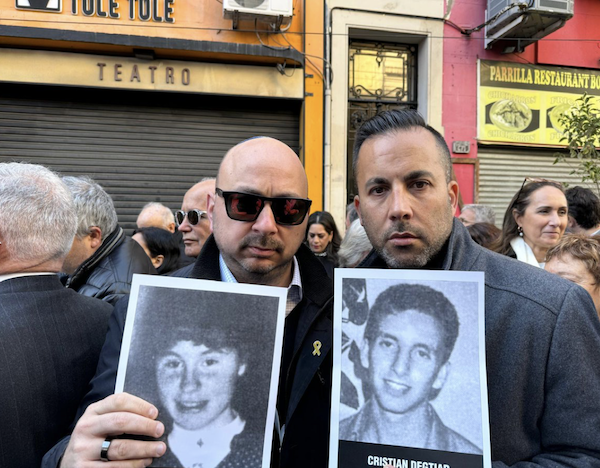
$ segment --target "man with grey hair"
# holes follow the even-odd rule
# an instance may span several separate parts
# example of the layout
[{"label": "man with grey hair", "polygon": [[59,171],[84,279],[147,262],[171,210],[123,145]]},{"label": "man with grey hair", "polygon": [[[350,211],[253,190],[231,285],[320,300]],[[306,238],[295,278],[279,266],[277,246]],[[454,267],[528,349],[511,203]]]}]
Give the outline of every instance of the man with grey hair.
[{"label": "man with grey hair", "polygon": [[0,353],[0,412],[5,430],[0,438],[0,458],[3,467],[20,468],[39,466],[44,453],[64,435],[75,416],[78,403],[85,393],[89,381],[94,374],[112,308],[109,304],[77,294],[63,287],[57,276],[75,234],[77,221],[70,193],[57,175],[42,166],[16,163],[0,163],[0,324],[0,342],[4,351]]},{"label": "man with grey hair", "polygon": [[150,274],[157,274],[149,258],[139,244],[125,236],[123,229],[117,224],[117,215],[111,198],[104,189],[90,178],[85,176],[77,177],[70,176],[62,178],[72,194],[78,219],[77,231],[70,250],[65,260],[62,270],[68,277],[64,278],[65,285],[84,295],[99,298],[114,304],[119,299],[130,291],[133,273]]},{"label": "man with grey hair", "polygon": [[469,204],[463,206],[459,219],[465,226],[477,223],[486,223],[495,224],[495,214],[494,209],[490,206],[479,204]]},{"label": "man with grey hair", "polygon": [[136,224],[138,228],[151,227],[155,227],[163,229],[175,234],[176,225],[174,215],[168,207],[158,202],[148,202],[142,209],[137,218]]}]

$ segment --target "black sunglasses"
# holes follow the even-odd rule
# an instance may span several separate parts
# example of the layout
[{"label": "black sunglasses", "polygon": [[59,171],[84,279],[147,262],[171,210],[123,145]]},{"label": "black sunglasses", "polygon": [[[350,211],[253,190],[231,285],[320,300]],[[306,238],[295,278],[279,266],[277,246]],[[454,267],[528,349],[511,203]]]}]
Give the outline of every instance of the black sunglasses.
[{"label": "black sunglasses", "polygon": [[178,209],[175,213],[175,218],[178,226],[182,224],[186,216],[190,225],[194,226],[198,224],[202,218],[207,218],[206,211],[198,210],[199,209],[194,209],[187,212]]},{"label": "black sunglasses", "polygon": [[237,221],[251,222],[256,220],[267,202],[271,202],[271,208],[276,223],[282,225],[298,225],[302,223],[310,208],[312,201],[308,199],[288,197],[265,197],[257,195],[240,192],[226,191],[216,188],[216,193],[224,199],[228,217]]}]

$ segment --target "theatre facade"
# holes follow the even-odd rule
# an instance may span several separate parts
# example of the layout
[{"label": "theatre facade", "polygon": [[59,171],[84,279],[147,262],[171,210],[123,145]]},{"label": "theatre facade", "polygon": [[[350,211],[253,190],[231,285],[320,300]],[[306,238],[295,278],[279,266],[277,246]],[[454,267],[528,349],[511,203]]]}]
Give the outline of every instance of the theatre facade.
[{"label": "theatre facade", "polygon": [[67,175],[89,175],[105,187],[114,199],[122,226],[132,228],[140,208],[149,201],[158,201],[178,210],[185,190],[204,177],[215,176],[221,158],[232,145],[252,136],[267,135],[283,140],[297,152],[309,174],[310,195],[316,210],[323,205],[323,5],[321,1],[268,0],[256,2],[169,0],[0,0],[0,161],[26,161],[45,165]]}]

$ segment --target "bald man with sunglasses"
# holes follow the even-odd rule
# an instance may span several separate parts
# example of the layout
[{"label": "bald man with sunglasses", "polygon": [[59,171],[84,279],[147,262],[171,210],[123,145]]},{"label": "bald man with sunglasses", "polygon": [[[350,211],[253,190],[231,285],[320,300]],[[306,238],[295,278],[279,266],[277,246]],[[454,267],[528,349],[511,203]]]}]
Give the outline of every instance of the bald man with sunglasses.
[{"label": "bald man with sunglasses", "polygon": [[[272,138],[258,137],[241,143],[230,150],[221,163],[214,192],[208,195],[207,214],[213,233],[207,240],[188,278],[193,278],[286,287],[288,291],[284,340],[277,404],[277,415],[271,462],[272,467],[327,467],[332,359],[332,284],[322,265],[303,243],[311,202],[308,198],[308,185],[303,166],[295,153],[286,145]],[[159,439],[165,431],[156,407],[134,396],[125,394],[113,395],[127,303],[125,299],[117,304],[90,393],[85,398],[80,407],[80,418],[70,438],[66,438],[46,454],[42,467],[78,468],[93,465],[101,460],[107,462],[102,466],[147,466],[153,459],[166,454],[168,441],[146,441],[112,437],[130,433]]]},{"label": "bald man with sunglasses", "polygon": [[199,182],[190,188],[184,196],[181,210],[175,211],[175,216],[178,231],[182,234],[183,242],[185,246],[185,256],[197,258],[203,246],[210,233],[210,225],[206,214],[207,198],[210,193],[214,193],[215,187],[215,179],[207,178]]}]

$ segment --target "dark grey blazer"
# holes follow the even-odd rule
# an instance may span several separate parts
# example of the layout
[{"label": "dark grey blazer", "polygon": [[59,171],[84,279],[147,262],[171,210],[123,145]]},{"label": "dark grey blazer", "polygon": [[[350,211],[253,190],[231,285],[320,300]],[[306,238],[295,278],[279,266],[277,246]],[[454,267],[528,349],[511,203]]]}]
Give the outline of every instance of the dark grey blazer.
[{"label": "dark grey blazer", "polygon": [[39,466],[45,452],[68,433],[79,403],[86,392],[89,381],[94,375],[99,355],[105,336],[112,306],[100,300],[84,296],[63,287],[56,275],[38,275],[11,279],[0,282],[0,467],[30,468]]}]

